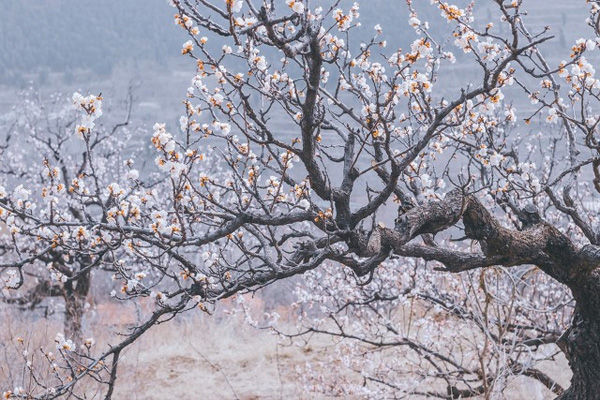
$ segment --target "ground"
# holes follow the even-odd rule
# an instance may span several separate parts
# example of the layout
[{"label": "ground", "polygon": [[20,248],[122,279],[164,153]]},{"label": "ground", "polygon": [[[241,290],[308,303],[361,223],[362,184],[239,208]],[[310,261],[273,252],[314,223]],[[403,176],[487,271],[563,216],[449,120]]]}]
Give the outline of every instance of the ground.
[{"label": "ground", "polygon": [[[255,399],[323,399],[332,398],[305,390],[299,370],[307,364],[325,360],[334,352],[334,341],[323,337],[313,337],[308,344],[294,344],[284,343],[267,330],[259,330],[248,326],[241,314],[235,315],[219,312],[212,316],[197,312],[154,328],[123,353],[119,368],[120,372],[113,399],[182,399],[197,398],[250,400]],[[41,346],[48,350],[54,350],[53,337],[62,328],[56,314],[47,319],[34,316],[28,311],[17,311],[5,306],[0,309],[0,320],[7,322],[0,327],[0,391],[17,386],[26,387],[28,381],[23,373],[23,360],[20,356],[23,346],[28,347],[29,355]],[[109,343],[115,343],[117,339],[109,333],[126,332],[126,327],[145,312],[144,308],[130,309],[121,303],[93,305],[86,318],[86,330],[106,333],[95,336],[98,348]],[[549,391],[527,379],[516,379],[503,395],[506,400],[540,400],[554,398]],[[565,360],[543,364],[542,369],[568,387],[569,372]],[[90,385],[86,390],[87,398],[100,400],[103,396],[96,386]],[[320,371],[325,374],[339,371],[337,366]],[[262,302],[256,301],[255,310],[262,308]],[[349,373],[348,379],[361,379]],[[17,339],[24,338],[24,345]],[[84,332],[85,338],[91,332]]]}]

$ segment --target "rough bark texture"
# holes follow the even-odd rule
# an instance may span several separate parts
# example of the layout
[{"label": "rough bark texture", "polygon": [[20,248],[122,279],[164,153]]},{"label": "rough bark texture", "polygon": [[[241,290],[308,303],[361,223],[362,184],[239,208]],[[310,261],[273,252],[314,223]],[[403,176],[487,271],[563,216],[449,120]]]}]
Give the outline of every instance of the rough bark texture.
[{"label": "rough bark texture", "polygon": [[562,395],[557,398],[561,400],[589,400],[600,399],[600,321],[593,321],[583,317],[577,312],[570,326],[557,343],[567,358],[573,374],[570,388]]},{"label": "rough bark texture", "polygon": [[[571,327],[566,331],[557,343],[567,358],[573,372],[570,388],[560,395],[559,399],[579,400],[600,399],[600,269],[600,247],[589,244],[578,249],[570,239],[557,229],[543,220],[531,208],[524,211],[528,218],[520,230],[504,228],[473,195],[464,195],[459,191],[452,191],[443,201],[428,203],[414,208],[399,217],[394,229],[379,227],[369,234],[356,233],[349,242],[356,253],[376,260],[392,251],[396,254],[438,261],[450,272],[457,272],[494,265],[499,265],[508,267],[528,264],[537,266],[546,273],[570,288],[577,305]],[[419,235],[441,232],[462,220],[466,238],[477,241],[482,249],[480,254],[465,253],[428,244],[408,244]],[[378,263],[371,262],[352,267],[358,275],[367,275]]]},{"label": "rough bark texture", "polygon": [[566,330],[557,343],[567,358],[573,374],[570,388],[558,399],[567,400],[600,399],[600,275],[598,270],[594,270],[583,280],[570,287],[577,303],[576,310],[570,327]]}]

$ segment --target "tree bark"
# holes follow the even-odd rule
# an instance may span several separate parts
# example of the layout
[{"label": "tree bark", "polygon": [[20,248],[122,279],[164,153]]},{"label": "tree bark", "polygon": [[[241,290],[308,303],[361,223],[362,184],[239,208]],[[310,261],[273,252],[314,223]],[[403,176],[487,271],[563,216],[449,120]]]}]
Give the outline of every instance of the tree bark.
[{"label": "tree bark", "polygon": [[566,356],[573,374],[570,387],[563,395],[558,397],[559,400],[600,400],[600,271],[595,269],[581,279],[570,286],[577,304],[571,325],[558,340],[557,344]]},{"label": "tree bark", "polygon": [[90,277],[89,270],[78,274],[73,280],[68,280],[64,285],[65,316],[64,323],[65,336],[78,344],[82,344],[82,324],[85,311],[85,305],[90,286]]},{"label": "tree bark", "polygon": [[562,395],[557,398],[559,400],[596,400],[600,399],[600,321],[591,321],[582,316],[579,312],[576,312],[571,325],[561,337],[557,343],[567,358],[573,374],[570,387]]},{"label": "tree bark", "polygon": [[[466,195],[457,190],[449,193],[443,201],[422,204],[401,215],[396,222],[394,230],[377,225],[369,234],[358,232],[346,241],[356,254],[371,259],[361,264],[347,264],[359,275],[369,274],[379,263],[369,261],[388,256],[390,250],[399,255],[439,261],[446,271],[457,272],[497,265],[508,267],[520,265],[535,265],[553,278],[569,287],[575,300],[576,308],[571,327],[562,335],[557,344],[564,353],[573,372],[570,388],[558,397],[559,400],[600,400],[600,246],[588,244],[580,248],[555,227],[545,221],[530,208],[526,210],[527,219],[519,230],[504,227],[474,195]],[[464,225],[465,238],[477,241],[481,249],[481,253],[470,253],[439,247],[435,245],[409,243],[412,239],[424,234],[434,234],[455,225],[461,220]]]},{"label": "tree bark", "polygon": [[81,299],[73,292],[69,294],[65,294],[65,311],[64,328],[66,337],[73,340],[76,343],[81,343],[82,335],[82,324],[84,309],[84,305],[85,299]]}]

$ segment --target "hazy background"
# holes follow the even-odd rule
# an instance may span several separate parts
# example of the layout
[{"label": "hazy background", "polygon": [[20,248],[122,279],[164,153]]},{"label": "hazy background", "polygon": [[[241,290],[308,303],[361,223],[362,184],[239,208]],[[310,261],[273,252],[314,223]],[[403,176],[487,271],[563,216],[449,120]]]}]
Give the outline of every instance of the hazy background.
[{"label": "hazy background", "polygon": [[[195,68],[193,61],[180,55],[181,44],[187,40],[185,32],[173,23],[174,9],[168,6],[165,0],[0,0],[0,114],[7,112],[17,102],[19,90],[32,86],[44,93],[60,91],[69,94],[76,90],[93,93],[102,92],[108,103],[122,100],[129,86],[135,87],[136,106],[134,116],[148,123],[161,121],[174,123],[182,108],[181,103]],[[569,2],[558,0],[525,0],[525,6],[530,12],[526,21],[533,33],[547,26],[552,26],[551,33],[556,36],[546,47],[546,54],[556,62],[568,56],[568,50],[577,38],[588,35],[592,31],[583,24],[587,8],[583,1]],[[407,22],[408,17],[404,0],[368,0],[361,3],[361,26],[353,37],[362,36],[364,41],[373,34],[373,26],[377,23],[382,25],[389,53],[398,47],[407,48],[417,35]],[[471,80],[477,82],[478,73],[477,69],[466,69],[460,62],[444,68],[444,91],[450,91],[460,84]],[[443,37],[452,26],[439,17],[439,11],[426,0],[418,0],[413,2],[420,12],[419,19],[429,21],[433,31]],[[481,0],[476,8],[480,26],[492,20],[498,28],[502,28],[492,0]],[[341,8],[348,9],[354,1],[342,1]],[[211,43],[220,48],[219,38],[211,38]],[[458,0],[456,4],[465,5],[465,1]],[[451,45],[449,49],[459,55]],[[277,0],[284,7],[284,0]]]}]

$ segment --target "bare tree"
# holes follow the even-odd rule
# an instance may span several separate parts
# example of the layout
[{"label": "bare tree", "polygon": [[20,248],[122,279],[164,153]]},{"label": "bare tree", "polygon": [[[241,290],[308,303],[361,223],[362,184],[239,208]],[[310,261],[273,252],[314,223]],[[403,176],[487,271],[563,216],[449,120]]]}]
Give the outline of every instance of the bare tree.
[{"label": "bare tree", "polygon": [[[547,31],[529,32],[522,1],[494,1],[503,29],[474,18],[474,3],[463,8],[435,0],[431,2],[453,29],[449,43],[431,33],[409,1],[407,6],[416,37],[408,49],[387,51],[381,27],[375,26],[372,37],[358,42],[352,35],[359,18],[359,6],[336,1],[315,8],[308,2],[173,0],[177,23],[191,34],[181,53],[194,59],[198,68],[187,96],[180,134],[171,135],[164,124],[155,124],[152,142],[158,154],[154,162],[165,178],[150,191],[139,178],[132,161],[126,178],[107,183],[97,169],[112,160],[94,156],[95,121],[100,117],[101,97],[76,94],[72,101],[83,117],[74,132],[85,144],[85,161],[75,183],[67,183],[71,203],[61,201],[58,179],[60,161],[48,159],[50,174],[43,177],[47,193],[58,199],[43,204],[23,183],[9,191],[0,189],[0,217],[10,233],[3,239],[3,263],[8,287],[19,289],[30,266],[51,255],[88,260],[85,265],[115,270],[121,300],[151,296],[156,298],[156,311],[124,340],[94,355],[87,345],[79,358],[71,357],[72,343],[58,336],[64,361],[52,384],[40,381],[34,392],[17,395],[45,398],[71,393],[79,380],[87,375],[109,383],[108,399],[112,394],[120,352],[153,326],[193,307],[210,311],[215,301],[315,269],[329,261],[368,280],[377,275],[379,266],[392,256],[435,261],[440,269],[454,274],[482,268],[534,266],[570,290],[576,305],[571,324],[557,342],[570,363],[573,373],[571,387],[558,396],[562,399],[600,399],[598,333],[599,253],[594,196],[600,189],[600,176],[596,130],[600,117],[593,112],[600,85],[585,54],[596,49],[598,5],[592,0],[589,20],[594,37],[577,41],[562,64],[553,67],[543,56],[543,44],[552,38]],[[446,67],[457,59],[473,65],[473,80],[452,94],[438,83]],[[519,136],[514,128],[521,117],[527,123],[543,122],[541,135]],[[456,398],[482,391],[449,385],[448,397]],[[547,376],[516,365],[514,371],[544,382]],[[536,105],[533,110],[517,110],[519,98]],[[230,45],[210,47],[215,36],[225,37]],[[74,204],[82,218],[72,218],[68,204]],[[10,149],[4,149],[2,159],[10,159]],[[449,51],[450,45],[458,49],[458,57]]]}]

